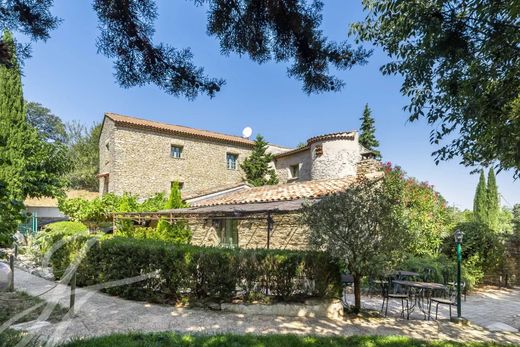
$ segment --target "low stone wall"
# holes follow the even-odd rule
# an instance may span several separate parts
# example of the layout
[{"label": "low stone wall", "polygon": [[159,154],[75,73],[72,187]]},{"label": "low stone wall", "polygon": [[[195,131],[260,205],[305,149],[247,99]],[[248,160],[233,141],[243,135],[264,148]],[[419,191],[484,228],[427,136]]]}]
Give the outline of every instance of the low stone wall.
[{"label": "low stone wall", "polygon": [[335,319],[339,319],[343,317],[343,306],[340,300],[332,300],[324,301],[308,300],[304,303],[265,304],[237,304],[221,303],[221,310],[223,311],[249,315],[285,316],[298,317],[315,317]]}]

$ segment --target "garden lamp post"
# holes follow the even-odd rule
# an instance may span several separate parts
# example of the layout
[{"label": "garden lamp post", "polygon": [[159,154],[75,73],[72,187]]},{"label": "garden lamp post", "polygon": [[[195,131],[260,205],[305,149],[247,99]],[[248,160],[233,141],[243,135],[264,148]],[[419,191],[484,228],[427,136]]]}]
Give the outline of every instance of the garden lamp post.
[{"label": "garden lamp post", "polygon": [[457,255],[457,302],[456,300],[457,306],[457,318],[461,320],[461,266],[462,258],[461,247],[463,236],[463,232],[460,230],[456,230],[454,237],[455,237],[455,240]]}]

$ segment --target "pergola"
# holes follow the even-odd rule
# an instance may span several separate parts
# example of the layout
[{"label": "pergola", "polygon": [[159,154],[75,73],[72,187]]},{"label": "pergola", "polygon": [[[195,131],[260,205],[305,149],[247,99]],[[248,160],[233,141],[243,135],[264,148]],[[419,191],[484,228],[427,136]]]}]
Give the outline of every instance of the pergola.
[{"label": "pergola", "polygon": [[[270,245],[270,238],[274,225],[274,221],[273,216],[284,216],[293,217],[297,215],[305,203],[315,203],[317,199],[310,200],[304,199],[258,203],[236,204],[193,207],[165,210],[154,212],[122,212],[113,214],[113,218],[114,228],[118,221],[129,220],[142,224],[153,221],[165,220],[171,223],[178,221],[192,221],[221,220],[226,219],[249,220],[260,220],[264,219],[266,221],[267,243],[267,249]],[[294,220],[294,218],[289,219]]]}]

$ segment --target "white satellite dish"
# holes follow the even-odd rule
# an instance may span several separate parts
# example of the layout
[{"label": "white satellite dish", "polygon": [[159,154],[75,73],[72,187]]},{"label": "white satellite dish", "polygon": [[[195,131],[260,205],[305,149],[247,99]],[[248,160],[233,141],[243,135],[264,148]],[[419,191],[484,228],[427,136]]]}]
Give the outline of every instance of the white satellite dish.
[{"label": "white satellite dish", "polygon": [[252,128],[250,127],[245,127],[242,131],[242,137],[245,138],[249,138],[252,134]]}]

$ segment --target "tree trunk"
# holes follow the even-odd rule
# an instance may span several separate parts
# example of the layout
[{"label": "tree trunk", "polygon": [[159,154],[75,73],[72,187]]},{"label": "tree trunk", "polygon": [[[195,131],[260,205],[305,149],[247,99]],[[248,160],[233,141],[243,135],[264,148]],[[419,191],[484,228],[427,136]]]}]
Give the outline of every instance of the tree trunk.
[{"label": "tree trunk", "polygon": [[354,311],[355,313],[359,313],[361,309],[361,276],[357,275],[353,275],[354,283],[354,297],[355,295]]}]

